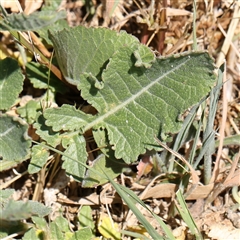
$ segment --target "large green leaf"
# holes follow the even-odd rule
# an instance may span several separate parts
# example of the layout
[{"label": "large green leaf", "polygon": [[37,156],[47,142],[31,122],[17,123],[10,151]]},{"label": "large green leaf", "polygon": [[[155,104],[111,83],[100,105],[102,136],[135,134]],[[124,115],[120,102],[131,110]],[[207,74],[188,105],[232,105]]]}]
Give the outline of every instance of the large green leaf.
[{"label": "large green leaf", "polygon": [[136,38],[124,32],[117,33],[108,29],[104,29],[86,28],[82,26],[78,26],[80,27],[65,29],[58,32],[54,31],[53,33],[51,30],[49,36],[53,43],[59,65],[66,79],[72,84],[76,85],[79,83],[81,76],[84,72],[91,72],[95,76],[101,78],[102,71],[106,66],[109,60],[113,56],[114,52],[124,46],[129,46],[138,45],[139,49],[136,49],[135,55],[138,56],[138,65],[145,65],[149,67],[151,62],[154,60],[154,55],[149,48],[143,45],[140,45]]},{"label": "large green leaf", "polygon": [[55,222],[50,222],[49,227],[49,239],[53,239],[64,240],[64,236],[62,231],[61,230]]},{"label": "large green leaf", "polygon": [[10,108],[14,103],[18,97],[19,93],[22,91],[23,85],[23,79],[24,79],[17,61],[13,59],[9,58],[4,58],[6,59],[0,60],[0,110],[6,110]]},{"label": "large green leaf", "polygon": [[209,92],[210,88],[214,84],[214,79],[212,74],[213,68],[212,60],[207,53],[191,53],[185,56],[173,57],[158,59],[150,69],[135,67],[131,48],[123,48],[113,56],[102,76],[104,87],[100,89],[95,88],[96,80],[89,74],[80,82],[79,87],[82,91],[81,93],[84,99],[88,100],[99,112],[94,121],[90,122],[84,127],[83,132],[89,129],[102,127],[107,129],[110,144],[114,146],[116,158],[122,158],[127,162],[135,161],[138,155],[145,152],[145,149],[151,149],[154,144],[154,135],[160,136],[163,140],[165,134],[178,132],[182,123],[178,121],[179,115],[188,108],[196,103]]},{"label": "large green leaf", "polygon": [[25,160],[29,157],[30,153],[30,147],[31,143],[30,139],[27,135],[27,132],[28,126],[23,123],[20,119],[14,119],[6,115],[0,115],[0,171],[2,171],[11,167],[12,167]]},{"label": "large green leaf", "polygon": [[[139,154],[144,153],[147,149],[151,150],[155,144],[154,135],[165,141],[169,133],[174,133],[180,130],[182,124],[178,119],[184,111],[200,101],[210,90],[215,80],[213,73],[214,68],[213,61],[206,52],[195,52],[164,58],[159,58],[154,61],[154,57],[149,49],[138,42],[136,38],[125,33],[118,33],[105,29],[97,29],[79,27],[51,33],[50,37],[53,42],[58,62],[63,73],[70,83],[75,84],[81,92],[82,97],[98,111],[97,115],[86,114],[72,106],[65,105],[56,109],[47,109],[44,113],[46,125],[51,126],[54,131],[74,131],[76,135],[83,134],[91,129],[96,132],[103,128],[107,133],[107,141],[114,151],[115,158],[122,159],[127,163],[135,161]],[[83,141],[78,147],[78,160],[81,152],[85,157],[86,147]],[[96,139],[98,147],[102,147],[101,143]]]},{"label": "large green leaf", "polygon": [[57,30],[59,31],[63,29],[63,28],[67,28],[68,27],[68,23],[65,19],[61,19],[59,20],[53,24],[49,25],[37,30],[34,30],[40,35],[38,36],[42,36],[40,37],[45,40],[47,44],[52,45],[52,41],[49,39],[48,32],[51,31],[57,31]]},{"label": "large green leaf", "polygon": [[60,19],[66,18],[66,12],[64,11],[60,11],[60,12],[49,10],[44,10],[46,11],[35,12],[29,15],[22,13],[17,14],[15,13],[12,14],[7,16],[4,20],[0,21],[0,30],[15,30],[19,31],[34,30],[39,29],[41,28],[52,24]]},{"label": "large green leaf", "polygon": [[[86,115],[77,110],[74,118],[74,129],[80,129],[83,133],[90,129],[106,128],[108,133],[109,140],[115,151],[115,158],[121,158],[128,163],[136,160],[137,156],[148,149],[152,149],[155,144],[154,137],[156,135],[164,139],[164,134],[177,132],[181,128],[181,123],[178,119],[181,113],[196,103],[209,92],[210,88],[214,84],[213,67],[212,60],[207,53],[190,53],[183,56],[174,56],[157,60],[150,69],[135,66],[133,54],[134,49],[126,47],[115,53],[108,64],[102,75],[102,88],[98,89],[98,80],[90,74],[86,74],[82,78],[79,84],[83,98],[92,104],[99,112],[97,116],[91,116],[91,121],[86,121]],[[45,116],[48,124],[55,128],[59,128],[59,121],[61,122],[65,114],[67,118],[70,107],[64,106],[62,108],[45,110]],[[66,124],[71,125],[71,120]],[[88,124],[83,123],[83,119]],[[69,127],[70,131],[73,127]]]}]

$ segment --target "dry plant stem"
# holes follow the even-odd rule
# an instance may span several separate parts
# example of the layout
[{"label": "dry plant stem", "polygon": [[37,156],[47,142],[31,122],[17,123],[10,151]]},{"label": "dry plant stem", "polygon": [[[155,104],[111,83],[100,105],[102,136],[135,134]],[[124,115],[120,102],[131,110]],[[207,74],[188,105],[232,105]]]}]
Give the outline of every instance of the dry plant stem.
[{"label": "dry plant stem", "polygon": [[[52,168],[51,173],[49,177],[49,180],[47,186],[50,187],[51,187],[53,180],[59,170],[60,160],[60,156],[61,158],[60,154],[56,153],[53,155],[56,156],[51,159],[51,162],[53,162],[53,167],[52,165],[51,170]],[[62,151],[62,149],[59,150]],[[49,163],[50,165],[50,162]]]},{"label": "dry plant stem", "polygon": [[[226,96],[226,90],[227,92],[226,86],[227,88],[226,84],[223,84],[223,89],[222,96],[223,100],[222,101],[223,103],[222,118],[219,134],[220,136],[219,140],[219,144],[216,161],[215,164],[210,182],[209,183],[209,184],[214,183],[219,173],[219,168],[220,160],[222,153],[223,143],[225,135],[225,129],[227,117],[227,112],[228,104]],[[227,82],[226,81],[226,63],[224,68],[225,70],[223,74],[223,83]]]},{"label": "dry plant stem", "polygon": [[[166,34],[167,29],[162,28],[162,29],[160,28],[160,30],[158,34],[159,43],[158,46],[158,52],[162,54],[164,49],[165,34]],[[164,0],[163,3],[163,8],[160,14],[161,14],[160,19],[160,27],[163,27],[166,23],[167,19],[166,13],[167,9],[167,0]]]},{"label": "dry plant stem", "polygon": [[180,48],[182,47],[180,46],[182,46],[186,36],[184,35],[182,35],[178,40],[176,44],[170,49],[166,52],[166,56],[167,55],[171,54],[175,52]]},{"label": "dry plant stem", "polygon": [[8,181],[3,184],[1,184],[0,189],[1,190],[6,188],[12,184],[14,182],[29,172],[27,171],[24,172],[20,174],[19,174],[13,178],[9,181]]},{"label": "dry plant stem", "polygon": [[34,47],[35,46],[43,53],[45,57],[50,58],[51,56],[51,54],[47,49],[42,43],[38,37],[32,32],[30,32],[30,35],[34,43]]},{"label": "dry plant stem", "polygon": [[165,174],[164,172],[163,174],[161,174],[155,177],[147,186],[144,190],[139,196],[139,197],[142,201],[145,197],[145,196],[149,190],[153,185],[155,181],[159,178],[166,175]]},{"label": "dry plant stem", "polygon": [[199,178],[196,171],[194,169],[188,161],[182,156],[168,147],[167,145],[163,144],[160,140],[155,137],[155,139],[159,145],[166,149],[167,150],[179,159],[184,163],[187,165],[190,170],[192,178],[192,185],[184,195],[185,199],[186,198],[197,188],[199,182]]},{"label": "dry plant stem", "polygon": [[228,119],[231,124],[231,125],[235,131],[239,136],[240,132],[236,124],[231,116],[228,116]]},{"label": "dry plant stem", "polygon": [[[45,185],[45,180],[47,177],[47,172],[46,170],[48,166],[51,162],[51,161],[52,160],[48,161],[40,171],[38,174],[37,184],[36,185],[33,196],[32,200],[36,200],[40,199],[41,195],[40,194],[42,193],[44,185]],[[48,159],[49,160],[51,157],[48,158]]]},{"label": "dry plant stem", "polygon": [[193,0],[193,33],[192,31],[193,37],[193,50],[196,51],[197,51],[197,43],[196,28],[196,19],[197,9],[196,0]]},{"label": "dry plant stem", "polygon": [[[34,52],[33,51],[33,47],[32,45],[21,32],[17,31],[9,30],[9,31],[14,38],[31,52],[35,53],[40,57],[38,59],[40,63],[48,67],[54,74],[60,80],[72,88],[76,89],[75,88],[74,86],[68,84],[65,79],[61,72],[57,67],[50,63],[49,59],[45,57],[43,53],[36,47],[34,48]],[[0,15],[0,20],[2,20],[2,18]]]},{"label": "dry plant stem", "polygon": [[[217,187],[215,187],[213,191],[206,200],[205,207],[213,201],[214,201],[219,194],[228,187],[232,187],[237,186],[240,184],[240,177],[239,179],[240,173],[239,169],[235,171],[236,168],[239,160],[240,158],[240,150],[239,152],[235,157],[233,162],[229,173],[227,177],[224,181],[224,182],[217,185]],[[238,202],[238,199],[237,200]]]},{"label": "dry plant stem", "polygon": [[44,167],[43,170],[42,168],[38,174],[37,181],[36,187],[35,185],[34,193],[32,199],[34,201],[39,201],[40,197],[41,199],[41,194],[43,190],[45,183],[45,170],[46,170]]},{"label": "dry plant stem", "polygon": [[[235,52],[238,57],[239,58],[240,58],[240,54],[237,48],[231,40],[229,43],[230,44],[229,48],[231,46],[235,51]],[[222,27],[221,24],[218,23],[218,27],[221,31],[225,38],[226,39],[228,35],[226,33]]]},{"label": "dry plant stem", "polygon": [[235,170],[237,167],[240,157],[240,150],[239,153],[236,155],[231,167],[230,171],[227,177],[224,182],[225,185],[231,178],[232,180]]},{"label": "dry plant stem", "polygon": [[187,165],[190,170],[192,177],[193,185],[199,183],[199,178],[196,171],[193,168],[189,162],[182,156],[178,153],[169,148],[168,146],[162,143],[159,139],[155,137],[156,142],[161,146],[167,150],[175,156],[180,160]]},{"label": "dry plant stem", "polygon": [[234,34],[236,28],[238,24],[240,17],[240,6],[239,8],[240,3],[239,1],[235,1],[235,6],[234,10],[233,17],[229,26],[227,35],[225,38],[225,40],[220,53],[217,60],[216,64],[219,68],[223,62],[228,52],[230,44],[231,44]]}]

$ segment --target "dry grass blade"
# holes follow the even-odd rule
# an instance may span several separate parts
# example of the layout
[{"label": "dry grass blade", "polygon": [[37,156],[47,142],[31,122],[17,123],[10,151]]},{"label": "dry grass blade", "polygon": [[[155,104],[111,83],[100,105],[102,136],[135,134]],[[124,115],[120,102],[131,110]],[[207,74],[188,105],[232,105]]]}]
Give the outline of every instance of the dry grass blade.
[{"label": "dry grass blade", "polygon": [[233,162],[229,173],[226,179],[221,183],[217,184],[217,187],[215,187],[212,193],[206,200],[206,205],[209,204],[216,199],[219,194],[224,190],[229,187],[239,186],[240,184],[240,169],[238,169],[235,171],[236,168],[240,158],[240,151],[235,157],[235,158]]},{"label": "dry grass blade", "polygon": [[193,168],[189,162],[182,156],[178,153],[169,148],[168,146],[163,143],[157,138],[155,137],[156,142],[161,146],[170,152],[185,164],[187,165],[187,166],[190,170],[190,171],[192,178],[193,185],[197,185],[199,182],[199,178],[197,173]]},{"label": "dry grass blade", "polygon": [[229,48],[232,43],[232,41],[236,27],[238,26],[238,24],[240,17],[240,9],[239,5],[240,5],[239,1],[235,1],[235,4],[233,16],[231,22],[229,26],[227,35],[224,41],[224,43],[222,47],[221,52],[220,52],[216,63],[219,68],[221,64],[222,64],[229,50]]},{"label": "dry grass blade", "polygon": [[[227,113],[228,105],[226,95],[226,84],[223,84],[223,105],[222,116],[222,120],[219,133],[219,145],[217,154],[217,158],[215,164],[215,166],[213,170],[212,175],[210,182],[211,183],[215,182],[216,179],[218,174],[219,174],[219,167],[220,159],[222,152],[223,143],[225,135],[225,130],[227,117]],[[224,71],[223,74],[223,83],[227,82],[226,81],[226,71]],[[223,68],[226,69],[226,66]]]}]

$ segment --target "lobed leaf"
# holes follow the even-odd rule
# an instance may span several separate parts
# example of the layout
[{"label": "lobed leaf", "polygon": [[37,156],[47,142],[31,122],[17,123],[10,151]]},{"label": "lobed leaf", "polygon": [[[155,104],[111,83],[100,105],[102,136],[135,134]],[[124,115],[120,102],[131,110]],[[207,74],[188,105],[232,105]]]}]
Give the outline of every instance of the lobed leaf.
[{"label": "lobed leaf", "polygon": [[135,161],[139,155],[144,153],[146,149],[151,150],[155,144],[154,135],[166,141],[166,136],[170,133],[175,133],[181,129],[181,123],[178,118],[184,111],[198,102],[209,92],[215,81],[213,61],[206,52],[197,52],[157,59],[153,62],[150,57],[151,51],[141,44],[133,37],[124,33],[116,33],[110,30],[79,27],[78,28],[52,33],[50,37],[54,44],[59,64],[66,78],[80,89],[82,97],[97,110],[98,114],[93,116],[82,113],[73,107],[63,106],[57,109],[49,109],[45,111],[46,124],[53,127],[54,132],[62,130],[71,131],[80,130],[81,134],[91,129],[95,131],[103,128],[107,133],[107,137],[117,159],[122,159],[127,163]]},{"label": "lobed leaf", "polygon": [[32,124],[36,121],[37,113],[40,109],[41,111],[41,105],[39,101],[33,100],[29,100],[24,106],[20,107],[17,108],[17,113],[29,123],[27,124]]},{"label": "lobed leaf", "polygon": [[[84,136],[80,135],[77,134],[73,135],[70,134],[69,136],[65,136],[63,139],[62,143],[64,148],[66,148],[66,149],[62,158],[64,161],[62,167],[62,168],[66,170],[66,174],[68,175],[72,175],[77,181],[82,181],[82,178],[83,180],[86,169],[82,164],[79,164],[79,162],[84,163],[86,163],[87,158],[86,145],[85,139]],[[77,161],[72,161],[66,156],[72,156],[70,157],[74,159]]]},{"label": "lobed leaf", "polygon": [[36,130],[36,132],[41,138],[41,139],[45,141],[50,145],[54,147],[56,147],[61,141],[61,137],[59,133],[60,132],[53,131],[52,128],[46,125],[45,122],[46,121],[42,114],[39,111],[37,114],[36,121],[33,126]]},{"label": "lobed leaf", "polygon": [[47,109],[44,113],[44,117],[48,120],[46,120],[46,124],[52,126],[54,131],[64,130],[67,131],[79,130],[87,124],[87,122],[92,121],[93,117],[90,115],[85,114],[85,113],[78,110],[74,107],[69,105],[64,105],[60,108],[51,109]]},{"label": "lobed leaf", "polygon": [[100,127],[107,129],[109,141],[115,150],[115,158],[123,158],[126,163],[134,161],[138,155],[144,153],[146,149],[152,150],[154,143],[154,135],[159,136],[163,139],[165,134],[177,132],[181,128],[181,123],[178,119],[179,115],[187,109],[195,104],[208,93],[214,82],[212,60],[207,53],[191,53],[186,56],[172,57],[157,60],[150,69],[135,67],[132,58],[132,50],[128,48],[124,48],[113,56],[102,76],[104,84],[104,88],[99,90],[95,88],[94,80],[90,77],[86,75],[79,84],[81,89],[83,98],[87,100],[97,109],[99,113],[92,122],[90,122],[84,127],[83,132],[91,128],[96,129]]}]

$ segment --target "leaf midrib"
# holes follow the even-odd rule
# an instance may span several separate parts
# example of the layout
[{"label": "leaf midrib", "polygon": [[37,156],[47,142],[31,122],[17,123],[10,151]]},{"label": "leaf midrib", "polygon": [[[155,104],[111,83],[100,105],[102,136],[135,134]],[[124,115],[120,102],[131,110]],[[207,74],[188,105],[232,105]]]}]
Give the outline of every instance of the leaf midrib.
[{"label": "leaf midrib", "polygon": [[143,88],[138,92],[130,97],[120,104],[106,113],[97,117],[95,120],[86,125],[83,129],[83,133],[84,133],[88,130],[89,130],[98,124],[104,121],[104,119],[105,119],[117,112],[121,109],[123,108],[131,102],[132,102],[137,98],[147,91],[154,85],[162,79],[171,73],[174,72],[181,67],[191,60],[191,58],[186,58],[186,61],[185,61],[177,66],[174,67],[169,71],[165,73],[161,76],[157,78],[149,84]]}]

